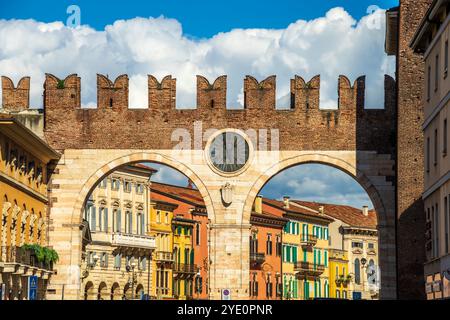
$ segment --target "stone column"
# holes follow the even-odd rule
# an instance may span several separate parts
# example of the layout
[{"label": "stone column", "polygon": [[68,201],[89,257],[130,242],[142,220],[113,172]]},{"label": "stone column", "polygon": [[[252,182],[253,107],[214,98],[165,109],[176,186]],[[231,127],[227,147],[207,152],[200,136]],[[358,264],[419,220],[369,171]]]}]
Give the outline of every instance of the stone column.
[{"label": "stone column", "polygon": [[[10,225],[11,231],[11,247],[15,247],[17,243],[16,244],[17,236],[17,228],[18,228],[17,224],[18,216],[20,212],[20,208],[16,205],[15,205],[12,213]],[[14,225],[14,229],[13,227]]]},{"label": "stone column", "polygon": [[210,247],[209,252],[211,264],[209,273],[210,291],[210,299],[217,300],[222,299],[222,289],[231,289],[231,300],[244,299],[248,299],[249,269],[249,247],[250,225],[228,224],[210,224]]},{"label": "stone column", "polygon": [[[20,220],[21,229],[20,230],[20,242],[19,246],[23,246],[25,243],[25,235],[26,229],[27,219],[30,214],[29,212],[25,210],[25,211],[22,212]],[[23,229],[23,233],[22,231]]]},{"label": "stone column", "polygon": [[8,223],[7,218],[8,220],[8,212],[11,207],[11,203],[7,202],[3,202],[2,215],[2,219],[1,224],[2,224],[1,245],[1,259],[2,261],[6,261],[6,245],[7,237]]}]

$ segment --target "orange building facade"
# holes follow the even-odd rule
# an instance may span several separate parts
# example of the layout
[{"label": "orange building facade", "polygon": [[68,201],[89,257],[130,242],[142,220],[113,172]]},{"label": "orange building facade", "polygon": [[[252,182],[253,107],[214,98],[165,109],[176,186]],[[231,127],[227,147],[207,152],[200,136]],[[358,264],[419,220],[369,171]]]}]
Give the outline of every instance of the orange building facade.
[{"label": "orange building facade", "polygon": [[191,187],[180,187],[156,182],[152,182],[151,187],[151,197],[152,201],[158,200],[163,201],[177,205],[173,213],[175,218],[177,217],[191,220],[195,222],[192,231],[191,240],[191,244],[194,254],[192,270],[197,270],[194,274],[189,276],[193,278],[192,285],[192,299],[208,299],[209,294],[208,289],[209,262],[208,245],[208,218],[205,205],[199,191]]},{"label": "orange building facade", "polygon": [[251,217],[250,256],[250,271],[249,298],[252,300],[281,300],[282,296],[282,231],[284,226],[288,221],[281,217],[281,211],[276,213],[270,213],[262,203],[262,197],[257,197]]}]

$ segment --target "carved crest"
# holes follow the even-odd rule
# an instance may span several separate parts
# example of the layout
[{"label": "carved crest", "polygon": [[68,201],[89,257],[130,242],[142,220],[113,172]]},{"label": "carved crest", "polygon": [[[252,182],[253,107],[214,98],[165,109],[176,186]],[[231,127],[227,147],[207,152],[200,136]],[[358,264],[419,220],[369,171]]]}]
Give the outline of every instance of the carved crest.
[{"label": "carved crest", "polygon": [[220,190],[221,190],[221,195],[223,204],[226,206],[227,206],[231,205],[233,198],[233,187],[230,183],[226,183]]}]

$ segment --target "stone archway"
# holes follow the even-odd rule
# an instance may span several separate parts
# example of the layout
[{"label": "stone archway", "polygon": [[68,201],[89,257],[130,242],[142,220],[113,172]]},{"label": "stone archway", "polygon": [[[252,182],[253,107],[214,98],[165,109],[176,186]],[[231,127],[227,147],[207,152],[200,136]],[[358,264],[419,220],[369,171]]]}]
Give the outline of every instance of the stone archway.
[{"label": "stone archway", "polygon": [[97,299],[100,300],[108,300],[109,298],[107,287],[106,283],[105,282],[101,282],[98,288],[98,294]]},{"label": "stone archway", "polygon": [[86,283],[84,290],[84,300],[96,300],[96,296],[94,288],[94,284],[90,281]]},{"label": "stone archway", "polygon": [[122,298],[122,297],[119,284],[116,282],[112,285],[111,290],[111,300],[121,300]]},{"label": "stone archway", "polygon": [[[78,299],[80,294],[80,282],[79,278],[81,262],[81,236],[79,226],[82,222],[82,209],[88,195],[95,187],[101,179],[116,169],[123,165],[141,162],[153,162],[163,164],[178,170],[186,176],[196,185],[203,197],[211,220],[214,220],[214,209],[211,203],[209,192],[200,178],[188,167],[170,156],[170,150],[165,152],[137,152],[133,150],[103,150],[104,157],[93,159],[91,151],[82,151],[80,156],[76,151],[73,156],[79,161],[77,170],[66,164],[58,164],[59,175],[68,178],[68,180],[63,179],[59,181],[60,185],[52,190],[54,195],[59,194],[58,200],[53,202],[52,210],[59,210],[65,214],[59,216],[55,215],[54,224],[59,226],[54,232],[50,232],[49,236],[60,256],[60,260],[58,268],[58,275],[52,276],[52,284],[57,288],[59,283],[65,283],[65,296],[70,299]],[[71,156],[70,151],[66,151],[66,160]],[[57,183],[58,179],[54,179],[52,183]]]},{"label": "stone archway", "polygon": [[378,220],[379,242],[379,262],[381,271],[381,283],[382,283],[380,295],[382,299],[394,299],[396,295],[396,267],[395,263],[396,255],[393,236],[395,233],[395,211],[394,188],[383,182],[380,189],[380,176],[377,176],[377,181],[372,181],[363,170],[358,169],[358,160],[354,165],[342,158],[319,153],[311,153],[288,157],[275,164],[257,178],[250,190],[244,205],[243,216],[244,221],[250,218],[252,207],[256,197],[265,184],[269,182],[272,178],[283,171],[292,167],[304,164],[320,164],[332,167],[342,171],[350,176],[361,185],[371,200],[377,213]]}]

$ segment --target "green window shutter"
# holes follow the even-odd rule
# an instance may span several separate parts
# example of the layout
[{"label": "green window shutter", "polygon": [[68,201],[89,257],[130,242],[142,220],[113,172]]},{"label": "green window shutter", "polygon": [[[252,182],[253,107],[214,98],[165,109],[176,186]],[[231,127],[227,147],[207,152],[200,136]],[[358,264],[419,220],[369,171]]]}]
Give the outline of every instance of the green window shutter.
[{"label": "green window shutter", "polygon": [[318,287],[319,293],[319,297],[322,297],[322,288],[320,280],[318,280]]},{"label": "green window shutter", "polygon": [[328,264],[328,252],[326,249],[324,252],[324,264],[327,268]]},{"label": "green window shutter", "polygon": [[305,299],[309,299],[309,284],[308,280],[305,280],[303,287],[303,292],[304,290],[303,294],[305,297]]},{"label": "green window shutter", "polygon": [[317,298],[318,296],[317,284],[317,280],[315,280],[314,283],[314,298]]},{"label": "green window shutter", "polygon": [[320,266],[321,264],[321,250],[318,250],[318,262],[317,262]]},{"label": "green window shutter", "polygon": [[298,260],[297,259],[297,255],[298,247],[293,247],[293,261],[295,264]]},{"label": "green window shutter", "polygon": [[307,262],[307,252],[305,249],[303,252],[303,261],[306,262]]},{"label": "green window shutter", "polygon": [[296,280],[294,280],[294,298],[298,298],[298,281]]}]

